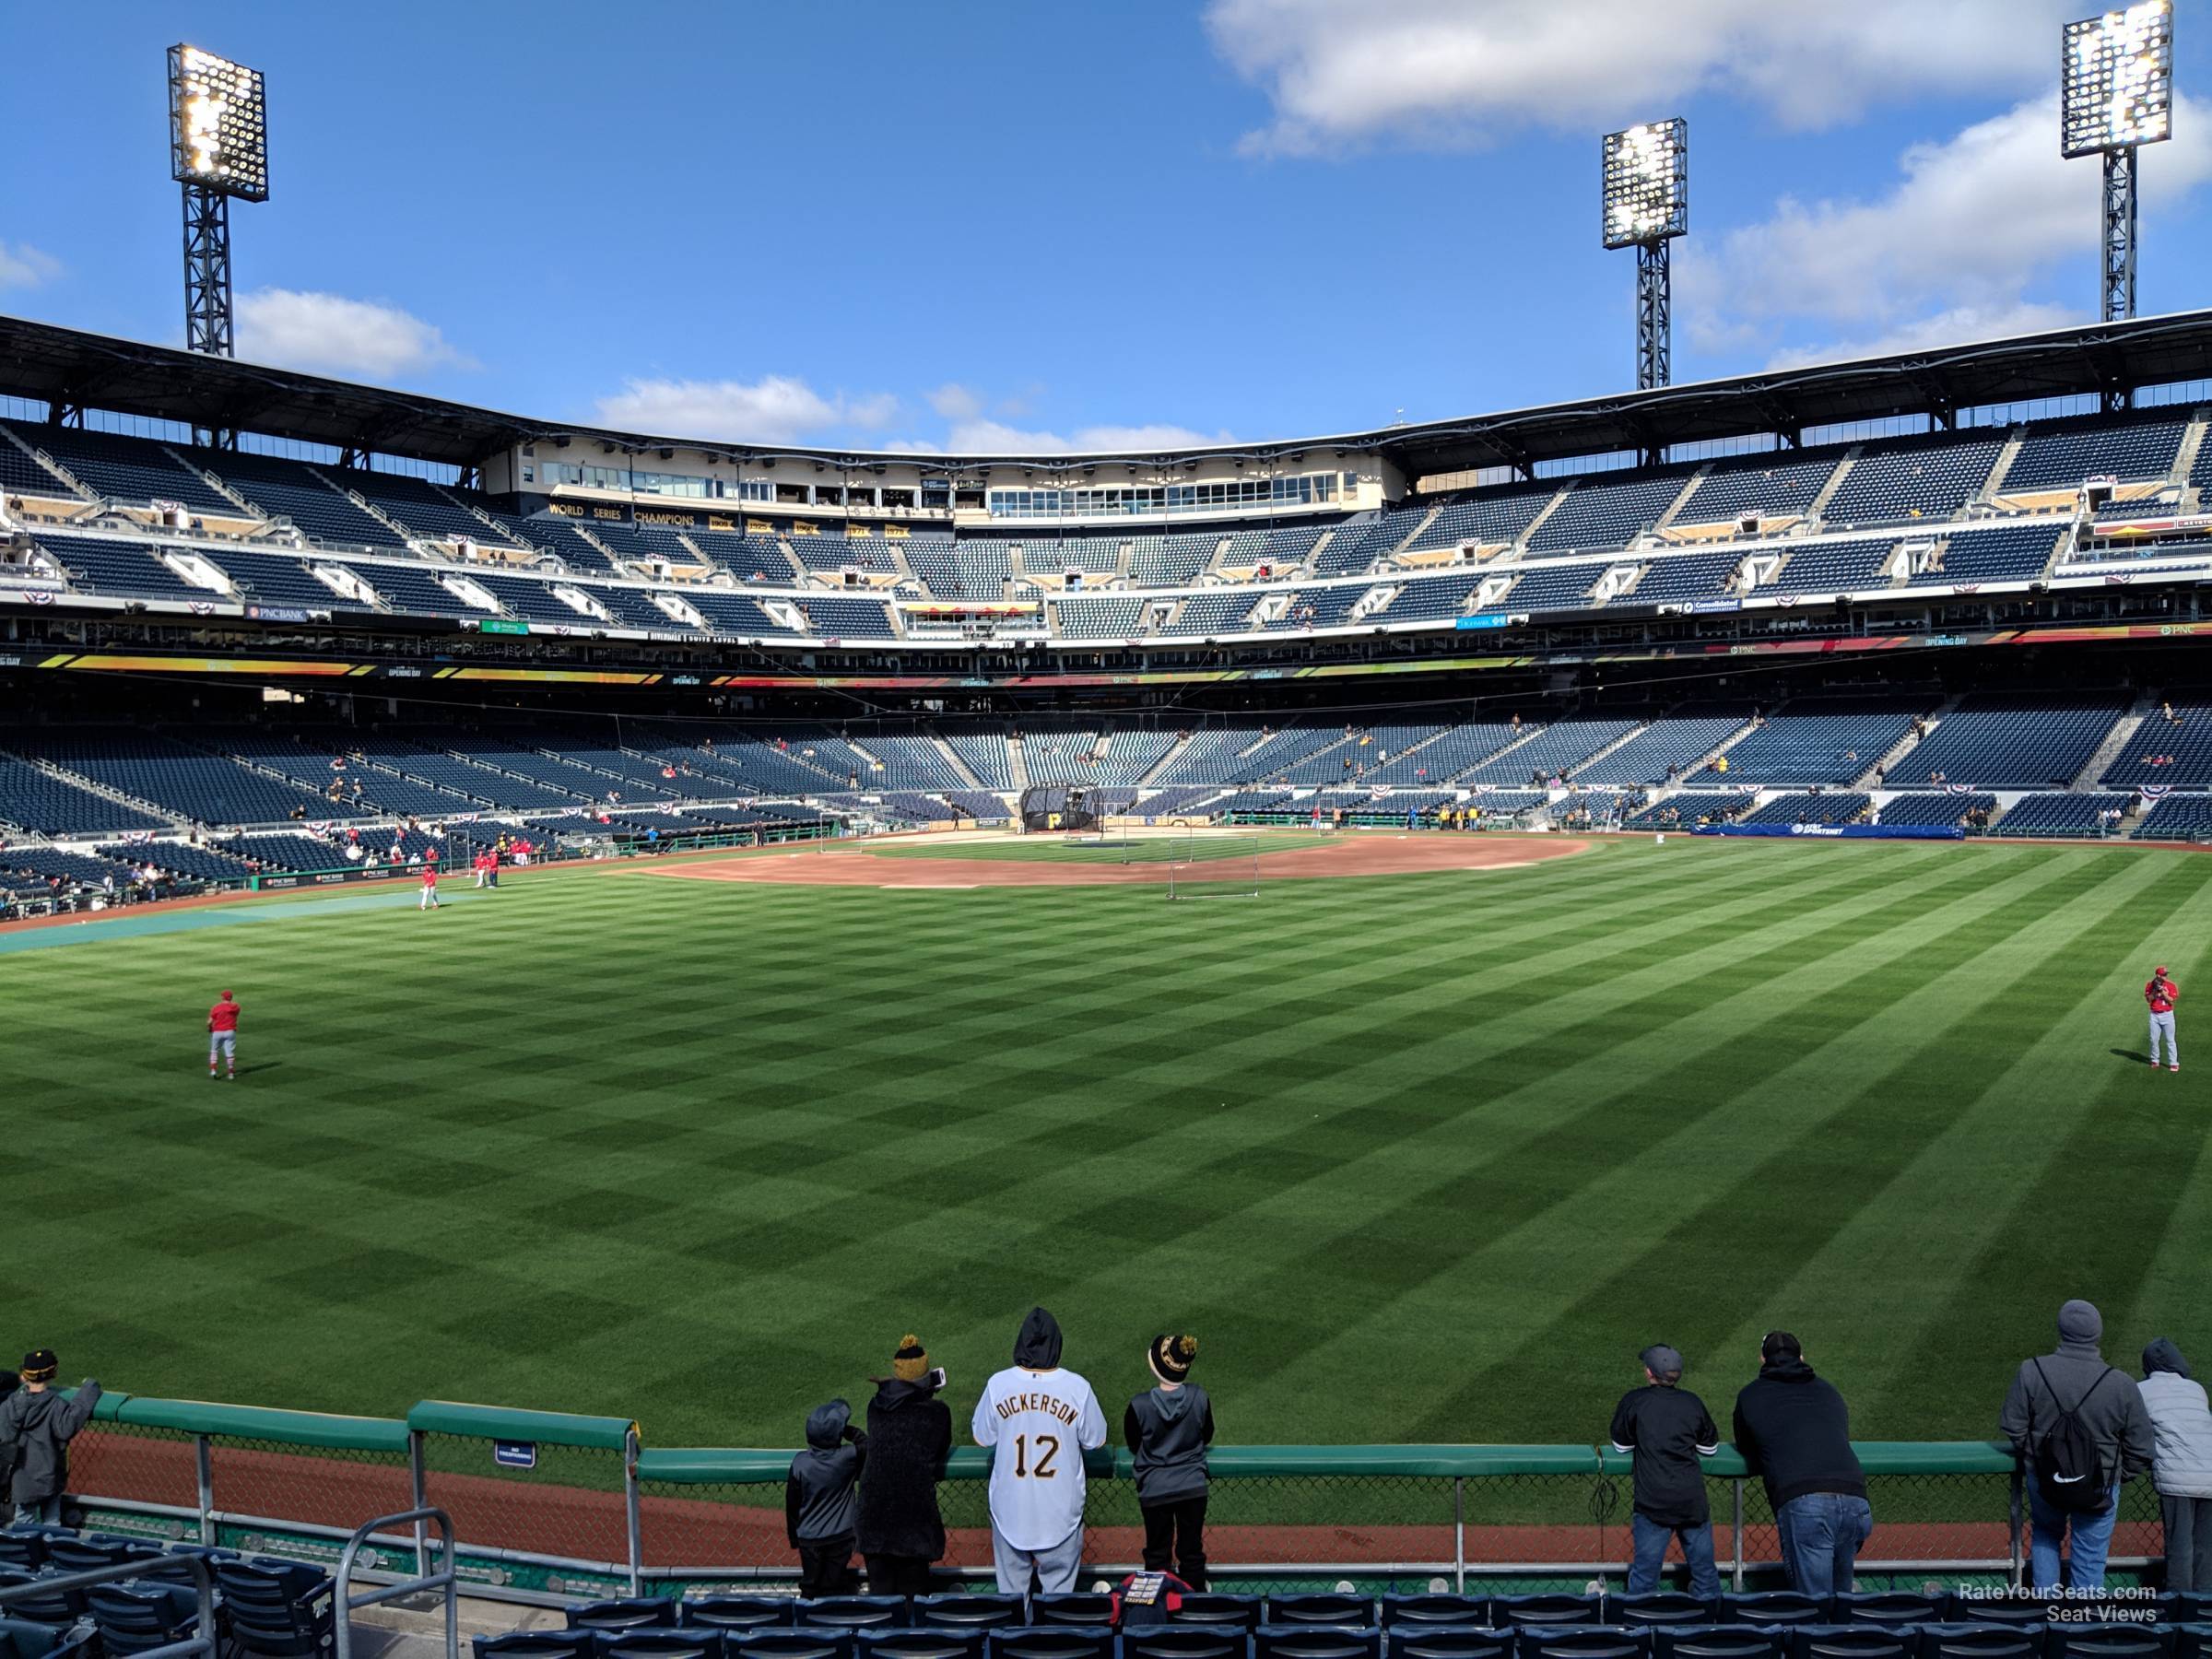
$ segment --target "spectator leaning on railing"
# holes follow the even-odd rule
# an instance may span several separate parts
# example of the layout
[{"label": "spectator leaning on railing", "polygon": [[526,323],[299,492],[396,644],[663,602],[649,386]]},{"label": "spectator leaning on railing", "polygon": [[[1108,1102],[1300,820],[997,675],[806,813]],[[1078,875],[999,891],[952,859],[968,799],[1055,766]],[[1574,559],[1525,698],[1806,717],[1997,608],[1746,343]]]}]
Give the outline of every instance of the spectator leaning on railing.
[{"label": "spectator leaning on railing", "polygon": [[893,1357],[893,1377],[880,1380],[866,1410],[868,1453],[859,1481],[855,1543],[866,1564],[869,1592],[876,1594],[923,1595],[932,1591],[931,1567],[945,1552],[945,1533],[935,1489],[952,1440],[950,1409],[936,1396],[946,1384],[945,1371],[932,1367],[918,1335],[903,1336]]},{"label": "spectator leaning on railing", "polygon": [[2137,1383],[2105,1362],[2100,1351],[2101,1318],[2094,1304],[2075,1299],[2064,1304],[2058,1317],[2059,1346],[2053,1353],[2022,1361],[2000,1413],[2000,1430],[2025,1464],[2031,1524],[2031,1587],[2039,1594],[2060,1586],[2062,1544],[2066,1546],[2065,1583],[2073,1589],[2100,1589],[2116,1518],[2118,1484],[2152,1467],[2154,1449],[2150,1422]]},{"label": "spectator leaning on railing", "polygon": [[67,1445],[89,1420],[102,1391],[96,1380],[87,1379],[70,1400],[53,1391],[59,1364],[52,1349],[36,1349],[23,1357],[20,1389],[0,1403],[0,1471],[10,1471],[9,1494],[18,1509],[18,1519],[49,1524],[59,1524],[67,1478]]},{"label": "spectator leaning on railing", "polygon": [[1677,1349],[1660,1343],[1645,1348],[1640,1358],[1647,1383],[1624,1394],[1613,1416],[1610,1435],[1615,1450],[1633,1453],[1631,1533],[1633,1557],[1629,1578],[1630,1594],[1655,1592],[1670,1536],[1678,1539],[1691,1576],[1690,1594],[1709,1599],[1720,1594],[1701,1460],[1718,1453],[1719,1433],[1706,1406],[1696,1394],[1678,1386],[1685,1364]]},{"label": "spectator leaning on railing", "polygon": [[1762,1476],[1793,1589],[1818,1597],[1853,1591],[1855,1557],[1872,1529],[1872,1516],[1863,1471],[1851,1443],[1848,1408],[1837,1388],[1815,1373],[1794,1334],[1774,1330],[1762,1339],[1759,1376],[1738,1394],[1734,1412],[1734,1440],[1749,1473]]},{"label": "spectator leaning on railing", "polygon": [[2152,1428],[2154,1443],[2153,1478],[2160,1499],[2168,1591],[2212,1591],[2212,1413],[2204,1386],[2192,1380],[2187,1363],[2172,1342],[2159,1337],[2144,1348],[2140,1394]]}]

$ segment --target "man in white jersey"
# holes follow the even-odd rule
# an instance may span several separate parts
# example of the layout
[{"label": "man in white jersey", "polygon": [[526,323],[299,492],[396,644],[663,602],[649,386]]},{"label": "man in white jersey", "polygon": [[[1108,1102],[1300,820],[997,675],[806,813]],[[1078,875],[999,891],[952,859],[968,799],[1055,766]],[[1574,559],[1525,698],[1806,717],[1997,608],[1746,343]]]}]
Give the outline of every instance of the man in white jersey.
[{"label": "man in white jersey", "polygon": [[1042,1308],[1033,1308],[1025,1320],[1014,1348],[1014,1365],[989,1378],[974,1413],[971,1430],[977,1444],[994,1449],[989,1491],[996,1579],[1000,1594],[1027,1595],[1034,1582],[1046,1594],[1070,1591],[1080,1563],[1086,1487],[1084,1451],[1104,1445],[1108,1427],[1090,1384],[1077,1373],[1061,1368],[1062,1334],[1054,1318]]}]

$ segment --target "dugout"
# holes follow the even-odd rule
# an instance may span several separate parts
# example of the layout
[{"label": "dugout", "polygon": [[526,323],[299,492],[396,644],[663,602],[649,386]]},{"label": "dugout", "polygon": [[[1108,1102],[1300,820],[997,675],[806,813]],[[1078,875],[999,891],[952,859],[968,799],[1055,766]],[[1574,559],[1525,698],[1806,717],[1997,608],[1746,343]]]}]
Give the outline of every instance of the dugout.
[{"label": "dugout", "polygon": [[1020,802],[1020,820],[1024,832],[1056,831],[1088,831],[1102,828],[1097,805],[1098,792],[1078,785],[1062,784],[1033,784],[1023,792]]}]

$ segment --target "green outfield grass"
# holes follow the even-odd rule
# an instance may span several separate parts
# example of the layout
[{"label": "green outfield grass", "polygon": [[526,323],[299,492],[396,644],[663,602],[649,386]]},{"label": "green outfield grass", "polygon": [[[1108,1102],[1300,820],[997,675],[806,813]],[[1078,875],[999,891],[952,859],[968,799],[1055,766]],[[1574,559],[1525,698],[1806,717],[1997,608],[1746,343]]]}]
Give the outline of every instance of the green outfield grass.
[{"label": "green outfield grass", "polygon": [[1025,863],[1060,863],[1091,865],[1157,865],[1249,861],[1256,851],[1277,853],[1332,843],[1344,838],[1329,833],[1291,830],[1246,830],[1181,835],[1164,831],[1111,831],[1100,841],[1071,841],[1056,834],[950,842],[905,842],[871,846],[866,850],[877,856]]},{"label": "green outfield grass", "polygon": [[[1759,1334],[1787,1324],[1849,1394],[1862,1438],[1986,1436],[2016,1359],[2047,1344],[2060,1300],[2097,1300],[2116,1361],[2159,1333],[2212,1362],[2206,1074],[2146,1068],[2139,985],[2155,960],[2200,983],[2212,935],[2212,858],[2120,847],[1704,843],[1676,836],[1508,872],[1268,885],[1253,903],[1174,906],[1151,887],[941,892],[675,881],[628,866],[527,876],[427,916],[394,904],[249,907],[260,919],[0,956],[7,1022],[0,1133],[10,1246],[0,1257],[0,1352],[53,1344],[67,1372],[143,1393],[388,1414],[424,1395],[637,1415],[653,1443],[792,1443],[815,1401],[864,1395],[903,1331],[923,1334],[965,1412],[1033,1300],[1062,1316],[1069,1358],[1112,1403],[1144,1383],[1140,1345],[1157,1330],[1192,1328],[1230,1441],[1595,1441],[1643,1343],[1674,1342],[1716,1404],[1751,1373]],[[242,1080],[206,1082],[201,1016],[224,985],[245,1005]]]}]

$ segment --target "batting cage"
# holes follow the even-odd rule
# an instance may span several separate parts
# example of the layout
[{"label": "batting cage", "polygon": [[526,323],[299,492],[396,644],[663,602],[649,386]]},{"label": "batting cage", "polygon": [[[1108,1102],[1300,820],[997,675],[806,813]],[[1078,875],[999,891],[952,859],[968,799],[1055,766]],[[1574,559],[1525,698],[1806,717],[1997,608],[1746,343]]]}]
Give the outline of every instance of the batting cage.
[{"label": "batting cage", "polygon": [[1226,898],[1257,898],[1260,893],[1260,866],[1261,835],[1251,831],[1198,832],[1186,830],[1174,834],[1165,841],[1168,897],[1171,900]]},{"label": "batting cage", "polygon": [[1097,834],[1104,827],[1096,793],[1077,784],[1056,783],[1031,785],[1023,792],[1020,802],[1020,819],[1024,833],[1060,832],[1071,835]]}]

